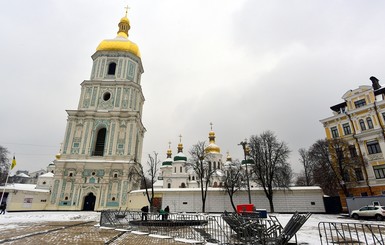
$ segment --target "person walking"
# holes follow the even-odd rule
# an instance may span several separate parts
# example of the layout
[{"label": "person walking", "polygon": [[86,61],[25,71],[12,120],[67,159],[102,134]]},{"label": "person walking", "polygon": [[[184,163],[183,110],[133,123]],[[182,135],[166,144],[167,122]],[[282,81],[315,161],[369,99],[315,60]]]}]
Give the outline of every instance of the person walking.
[{"label": "person walking", "polygon": [[144,206],[141,208],[142,214],[141,220],[143,221],[144,220],[148,221],[147,220],[147,216],[149,211],[149,207],[148,206]]},{"label": "person walking", "polygon": [[0,206],[0,215],[3,214],[5,215],[6,205],[6,204],[4,201]]},{"label": "person walking", "polygon": [[164,208],[165,216],[164,220],[167,220],[168,218],[169,213],[170,211],[169,206],[166,206],[165,210]]}]

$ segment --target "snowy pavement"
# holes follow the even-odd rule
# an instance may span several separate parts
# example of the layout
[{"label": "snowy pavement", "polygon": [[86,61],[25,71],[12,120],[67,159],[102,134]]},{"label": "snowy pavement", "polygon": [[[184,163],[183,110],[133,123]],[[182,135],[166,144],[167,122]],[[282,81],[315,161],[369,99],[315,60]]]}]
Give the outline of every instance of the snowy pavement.
[{"label": "snowy pavement", "polygon": [[[17,230],[22,229],[27,226],[35,226],[55,222],[79,223],[89,224],[91,221],[94,225],[98,223],[100,218],[100,213],[94,212],[79,212],[15,212],[7,213],[4,215],[0,215],[0,235],[5,231]],[[318,225],[321,222],[341,222],[363,224],[376,224],[385,225],[385,221],[373,221],[355,220],[339,215],[335,215],[313,214],[304,225],[297,233],[298,243],[301,244],[320,244]],[[293,214],[274,214],[283,226],[285,226]],[[94,229],[100,229],[99,227]]]}]

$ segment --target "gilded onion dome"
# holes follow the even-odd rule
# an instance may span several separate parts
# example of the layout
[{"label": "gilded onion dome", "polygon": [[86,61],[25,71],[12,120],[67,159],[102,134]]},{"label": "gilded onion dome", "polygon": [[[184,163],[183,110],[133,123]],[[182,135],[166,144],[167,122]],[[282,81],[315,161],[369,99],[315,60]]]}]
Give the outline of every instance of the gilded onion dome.
[{"label": "gilded onion dome", "polygon": [[96,50],[99,51],[121,51],[128,52],[137,56],[138,57],[140,57],[140,52],[138,46],[134,43],[132,41],[128,40],[128,32],[130,28],[130,23],[128,18],[127,17],[127,11],[126,14],[123,18],[122,17],[118,25],[119,27],[119,31],[117,32],[117,36],[113,39],[106,39],[101,42],[98,46]]},{"label": "gilded onion dome", "polygon": [[206,154],[211,153],[220,153],[220,147],[215,144],[215,133],[212,131],[210,131],[209,134],[209,145],[206,147],[205,152]]},{"label": "gilded onion dome", "polygon": [[167,158],[166,158],[164,162],[163,160],[162,166],[171,166],[173,162],[172,157],[172,152],[170,148],[167,150]]}]

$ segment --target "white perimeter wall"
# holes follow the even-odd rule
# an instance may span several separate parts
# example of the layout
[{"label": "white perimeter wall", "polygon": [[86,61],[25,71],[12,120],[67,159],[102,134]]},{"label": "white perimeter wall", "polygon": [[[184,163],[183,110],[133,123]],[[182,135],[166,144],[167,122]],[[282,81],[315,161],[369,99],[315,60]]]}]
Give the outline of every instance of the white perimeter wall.
[{"label": "white perimeter wall", "polygon": [[[275,212],[304,212],[321,213],[325,212],[323,200],[323,193],[320,187],[293,187],[289,190],[275,190],[273,198]],[[155,193],[162,196],[162,207],[170,206],[170,212],[202,212],[202,206],[200,188],[183,189],[177,188],[179,189],[156,189]],[[208,194],[206,204],[206,212],[222,212],[226,210],[232,212],[233,210],[228,195],[223,190],[216,188],[210,188]],[[260,188],[251,190],[252,203],[254,204],[256,209],[265,209],[270,212],[269,202],[264,193]],[[248,203],[248,198],[247,191],[243,190],[237,192],[234,197],[234,205]],[[131,192],[130,195],[136,195],[144,190]]]}]

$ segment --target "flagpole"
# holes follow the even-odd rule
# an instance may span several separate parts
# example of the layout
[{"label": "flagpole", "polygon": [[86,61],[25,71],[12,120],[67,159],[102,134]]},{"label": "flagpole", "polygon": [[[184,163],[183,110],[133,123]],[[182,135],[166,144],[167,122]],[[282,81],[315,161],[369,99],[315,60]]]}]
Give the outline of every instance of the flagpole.
[{"label": "flagpole", "polygon": [[9,167],[9,168],[5,184],[4,185],[3,191],[0,199],[0,204],[1,206],[4,196],[6,187],[9,177],[10,171],[15,167],[16,163],[15,156],[13,156],[13,159]]},{"label": "flagpole", "polygon": [[3,190],[0,201],[0,204],[2,204],[3,199],[5,192],[6,187],[8,180],[10,171],[9,169],[7,176],[5,184]]}]

